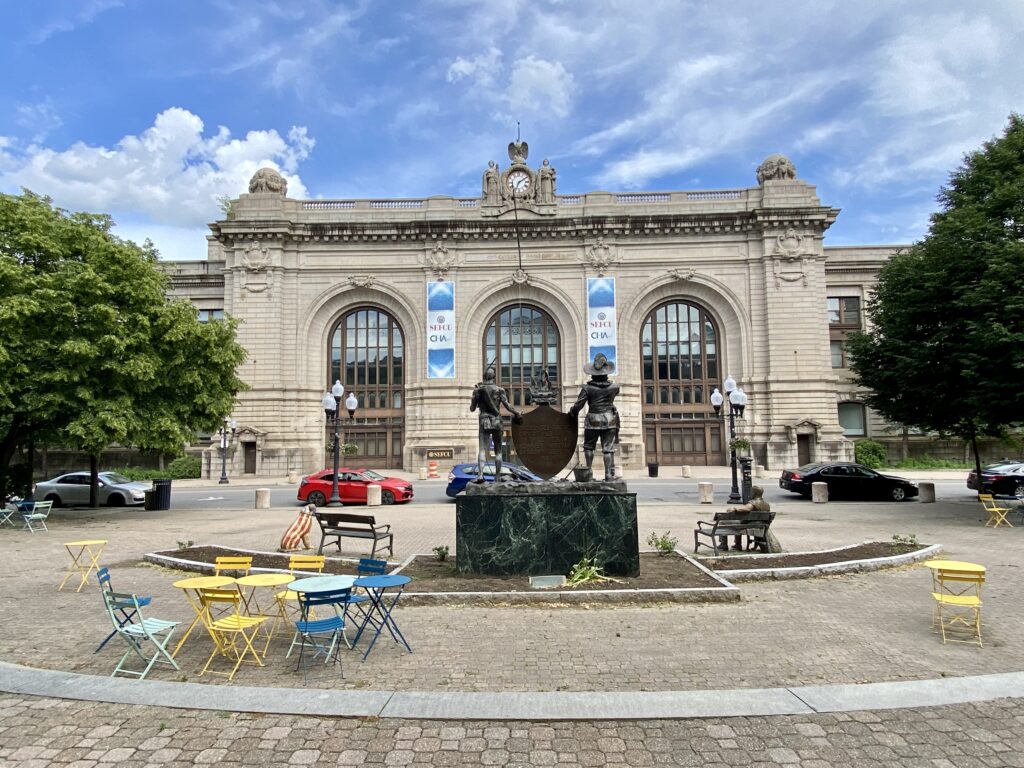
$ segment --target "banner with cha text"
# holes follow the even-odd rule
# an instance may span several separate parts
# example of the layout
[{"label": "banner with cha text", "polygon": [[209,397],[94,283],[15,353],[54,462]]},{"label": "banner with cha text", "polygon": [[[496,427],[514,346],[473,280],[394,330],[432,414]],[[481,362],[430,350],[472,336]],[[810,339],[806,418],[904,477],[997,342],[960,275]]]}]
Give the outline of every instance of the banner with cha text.
[{"label": "banner with cha text", "polygon": [[426,315],[427,351],[427,377],[431,379],[455,379],[455,324],[454,301],[454,283],[449,281],[432,281],[427,283],[427,311]]},{"label": "banner with cha text", "polygon": [[616,363],[616,344],[617,328],[615,294],[615,278],[611,277],[587,278],[588,344],[588,361],[592,361],[597,354],[603,353],[610,362]]}]

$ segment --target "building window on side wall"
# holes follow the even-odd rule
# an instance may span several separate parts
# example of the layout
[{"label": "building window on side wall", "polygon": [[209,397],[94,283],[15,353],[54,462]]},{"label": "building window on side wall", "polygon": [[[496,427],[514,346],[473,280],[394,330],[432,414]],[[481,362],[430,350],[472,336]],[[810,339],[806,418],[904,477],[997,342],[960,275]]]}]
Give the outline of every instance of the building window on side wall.
[{"label": "building window on side wall", "polygon": [[845,340],[830,340],[831,366],[834,369],[846,368],[848,364],[846,352],[846,344]]},{"label": "building window on side wall", "polygon": [[199,309],[197,312],[199,322],[204,323],[214,320],[224,320],[224,309]]},{"label": "building window on side wall", "polygon": [[829,323],[830,327],[839,327],[861,329],[861,302],[860,297],[829,297],[827,301]]},{"label": "building window on side wall", "polygon": [[866,436],[866,427],[865,410],[863,404],[849,402],[847,403],[840,403],[838,407],[838,416],[840,424],[844,431],[844,436],[849,437],[862,436]]}]

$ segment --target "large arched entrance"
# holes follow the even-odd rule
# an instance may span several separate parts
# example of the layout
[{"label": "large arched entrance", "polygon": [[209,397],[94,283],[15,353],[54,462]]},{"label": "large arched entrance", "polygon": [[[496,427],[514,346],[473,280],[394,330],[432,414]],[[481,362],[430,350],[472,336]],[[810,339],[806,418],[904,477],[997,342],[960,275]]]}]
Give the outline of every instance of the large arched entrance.
[{"label": "large arched entrance", "polygon": [[[532,410],[529,388],[531,380],[542,368],[546,370],[552,390],[559,390],[561,385],[560,366],[560,334],[553,319],[545,310],[533,305],[517,304],[504,307],[493,314],[485,327],[483,350],[483,368],[491,364],[495,367],[497,383],[508,391],[510,402],[518,409]],[[515,447],[512,442],[510,430],[506,430],[507,458],[515,458]]]},{"label": "large arched entrance", "polygon": [[404,382],[405,378],[404,335],[396,320],[385,310],[371,306],[363,306],[347,312],[337,324],[330,336],[330,373],[327,387],[340,378],[347,392],[356,393],[359,405],[355,420],[350,420],[342,409],[344,441],[358,446],[358,453],[347,462],[367,467],[401,467],[404,436]]},{"label": "large arched entrance", "polygon": [[669,465],[699,465],[720,464],[725,462],[722,420],[715,416],[709,399],[714,387],[720,386],[718,330],[709,313],[701,306],[674,298],[655,307],[644,321],[641,332],[642,390],[643,428],[647,460]]}]

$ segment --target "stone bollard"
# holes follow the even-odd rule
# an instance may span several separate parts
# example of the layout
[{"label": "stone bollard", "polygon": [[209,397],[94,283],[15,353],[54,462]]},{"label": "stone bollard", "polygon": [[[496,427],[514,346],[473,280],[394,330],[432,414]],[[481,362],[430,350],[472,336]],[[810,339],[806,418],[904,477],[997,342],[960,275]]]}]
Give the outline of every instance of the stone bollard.
[{"label": "stone bollard", "polygon": [[426,480],[428,475],[428,471],[426,467],[419,467],[418,471],[420,480]]},{"label": "stone bollard", "polygon": [[367,506],[381,506],[381,487],[376,484],[369,484],[367,487]]},{"label": "stone bollard", "polygon": [[918,484],[919,490],[919,502],[924,503],[935,503],[936,499],[934,482],[921,482]]},{"label": "stone bollard", "polygon": [[754,469],[754,477],[760,478],[764,476],[764,465],[755,464]]},{"label": "stone bollard", "polygon": [[683,465],[681,469],[683,479],[684,478],[689,478],[691,475],[691,467],[687,465]]},{"label": "stone bollard", "polygon": [[298,482],[298,475],[296,469],[289,469],[287,475],[287,483],[293,484]]},{"label": "stone bollard", "polygon": [[255,492],[255,509],[270,509],[270,488],[258,488]]},{"label": "stone bollard", "polygon": [[828,487],[826,483],[822,482],[814,482],[812,485],[812,502],[817,503],[824,503],[828,502]]},{"label": "stone bollard", "polygon": [[698,490],[699,502],[702,504],[712,504],[714,500],[713,499],[714,494],[713,490],[714,486],[712,482],[698,482]]}]

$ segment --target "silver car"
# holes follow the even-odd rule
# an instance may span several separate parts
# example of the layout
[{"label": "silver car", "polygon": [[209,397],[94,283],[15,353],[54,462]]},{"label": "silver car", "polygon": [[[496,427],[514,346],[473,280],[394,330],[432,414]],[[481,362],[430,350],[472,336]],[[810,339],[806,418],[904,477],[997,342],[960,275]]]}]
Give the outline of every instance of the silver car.
[{"label": "silver car", "polygon": [[[89,505],[90,474],[86,472],[76,472],[62,475],[49,481],[36,483],[34,498],[53,502],[53,506],[72,505]],[[98,503],[113,506],[123,506],[143,503],[145,499],[145,491],[152,489],[149,482],[132,481],[116,472],[99,472],[98,477]]]}]

